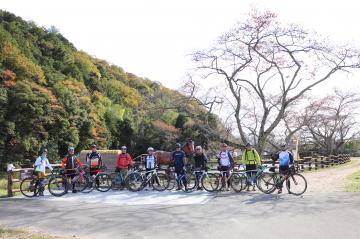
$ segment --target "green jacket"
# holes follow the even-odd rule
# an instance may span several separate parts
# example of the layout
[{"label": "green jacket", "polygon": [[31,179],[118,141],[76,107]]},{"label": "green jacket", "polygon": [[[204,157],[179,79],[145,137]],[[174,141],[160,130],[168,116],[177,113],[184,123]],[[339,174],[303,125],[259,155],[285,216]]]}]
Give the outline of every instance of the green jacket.
[{"label": "green jacket", "polygon": [[242,163],[246,165],[253,164],[260,165],[262,164],[261,161],[260,157],[258,153],[255,149],[251,149],[253,150],[246,150],[243,152],[242,159]]}]

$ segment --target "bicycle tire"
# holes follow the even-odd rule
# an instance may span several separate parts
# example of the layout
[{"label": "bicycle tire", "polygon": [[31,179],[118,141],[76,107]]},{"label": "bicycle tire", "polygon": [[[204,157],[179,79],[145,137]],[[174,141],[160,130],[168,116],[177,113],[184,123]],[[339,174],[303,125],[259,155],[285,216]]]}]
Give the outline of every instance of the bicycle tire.
[{"label": "bicycle tire", "polygon": [[123,183],[120,183],[120,184],[116,182],[117,173],[110,173],[109,176],[111,180],[111,189],[114,190],[123,190],[125,187],[126,177],[123,181]]},{"label": "bicycle tire", "polygon": [[216,191],[219,186],[219,182],[217,177],[216,175],[212,173],[207,173],[209,174],[205,174],[201,179],[201,184],[202,188],[203,188],[208,192],[212,192]]},{"label": "bicycle tire", "polygon": [[244,190],[243,185],[243,180],[244,176],[240,173],[233,173],[231,176],[230,181],[230,185],[231,187],[234,191],[239,193],[240,192]]},{"label": "bicycle tire", "polygon": [[[94,184],[96,190],[102,192],[106,192],[110,190],[111,188],[111,180],[108,174],[104,173],[100,173],[99,175],[98,173],[93,181],[93,185]],[[96,183],[98,179],[99,183],[99,184]]]},{"label": "bicycle tire", "polygon": [[[33,197],[37,195],[37,188],[38,188],[37,184],[38,184],[37,180],[31,177],[30,177],[23,179],[20,184],[20,190],[23,195],[27,197]],[[34,183],[35,181],[35,185]],[[32,186],[33,184],[34,186]],[[31,188],[33,187],[33,189]]]},{"label": "bicycle tire", "polygon": [[167,190],[171,191],[172,190],[174,189],[177,184],[177,182],[175,178],[169,177],[169,182]]},{"label": "bicycle tire", "polygon": [[125,181],[126,188],[130,191],[132,192],[136,192],[142,190],[144,186],[143,187],[144,180],[142,174],[138,172],[134,172],[129,174]]},{"label": "bicycle tire", "polygon": [[50,179],[48,185],[48,189],[51,195],[58,197],[65,195],[68,191],[68,184],[67,180],[61,177],[62,178],[56,177],[54,177]]},{"label": "bicycle tire", "polygon": [[152,179],[154,182],[152,184],[153,189],[157,191],[163,191],[167,189],[168,187],[169,182],[168,175],[167,175],[163,173],[156,173],[158,174],[153,174]]},{"label": "bicycle tire", "polygon": [[[292,194],[298,196],[302,195],[306,191],[307,187],[307,182],[304,176],[298,173],[293,173],[295,174],[291,174],[289,178],[286,181],[286,186],[288,191]],[[303,181],[303,188],[300,187],[301,190],[298,192],[296,192],[292,189],[294,189],[294,186],[291,187],[291,182],[295,185],[299,184],[301,181],[302,179]],[[297,179],[294,178],[298,177],[297,178]]]},{"label": "bicycle tire", "polygon": [[95,188],[94,182],[94,178],[91,176],[88,175],[84,177],[88,178],[87,179],[87,184],[84,190],[80,192],[84,193],[88,193],[92,192]]},{"label": "bicycle tire", "polygon": [[74,183],[76,191],[81,192],[83,192],[88,186],[88,178],[85,176],[81,177],[78,177]]},{"label": "bicycle tire", "polygon": [[266,194],[270,194],[274,192],[276,189],[276,174],[270,173],[263,173],[257,177],[256,180],[256,185],[258,189],[262,192]]}]

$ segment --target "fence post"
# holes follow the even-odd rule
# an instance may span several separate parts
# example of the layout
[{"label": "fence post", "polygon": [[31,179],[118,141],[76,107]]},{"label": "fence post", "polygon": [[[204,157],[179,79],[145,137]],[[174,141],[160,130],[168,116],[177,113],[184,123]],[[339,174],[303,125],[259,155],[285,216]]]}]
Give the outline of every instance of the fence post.
[{"label": "fence post", "polygon": [[8,174],[8,183],[7,187],[8,191],[8,197],[13,197],[13,190],[12,192],[13,184],[13,174],[12,170],[7,172]]}]

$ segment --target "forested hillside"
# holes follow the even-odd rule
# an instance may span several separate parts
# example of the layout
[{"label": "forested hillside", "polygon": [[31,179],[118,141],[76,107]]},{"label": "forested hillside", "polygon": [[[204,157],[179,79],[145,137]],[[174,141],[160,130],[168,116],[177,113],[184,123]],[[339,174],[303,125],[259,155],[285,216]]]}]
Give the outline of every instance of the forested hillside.
[{"label": "forested hillside", "polygon": [[156,148],[169,149],[175,141],[183,141],[189,137],[206,146],[213,140],[218,140],[224,129],[216,116],[207,114],[205,108],[199,106],[194,102],[182,105],[186,97],[151,80],[141,78],[103,60],[92,57],[85,53],[76,49],[72,44],[53,28],[49,30],[39,27],[34,22],[27,22],[12,14],[0,10],[0,155],[1,165],[10,162],[20,162],[26,158],[32,159],[43,145],[49,149],[50,158],[53,160],[64,154],[69,145],[75,146],[77,150],[84,149],[94,142],[102,148],[116,149],[121,145],[127,145],[134,154],[142,153],[149,144]]}]

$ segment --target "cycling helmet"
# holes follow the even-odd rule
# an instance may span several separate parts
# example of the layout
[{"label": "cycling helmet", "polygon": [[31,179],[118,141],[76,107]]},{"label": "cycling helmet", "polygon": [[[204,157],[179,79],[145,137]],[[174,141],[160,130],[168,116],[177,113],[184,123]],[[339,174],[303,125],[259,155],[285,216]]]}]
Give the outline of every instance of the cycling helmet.
[{"label": "cycling helmet", "polygon": [[146,150],[149,151],[154,151],[154,148],[150,147]]},{"label": "cycling helmet", "polygon": [[201,151],[202,149],[203,148],[199,145],[200,146],[196,146],[195,150],[197,150]]},{"label": "cycling helmet", "polygon": [[175,146],[175,148],[181,148],[181,144],[180,143],[176,143]]},{"label": "cycling helmet", "polygon": [[74,151],[74,147],[70,147],[69,146],[68,151]]},{"label": "cycling helmet", "polygon": [[97,145],[96,144],[92,144],[91,147],[92,148],[97,148]]},{"label": "cycling helmet", "polygon": [[121,149],[122,150],[127,150],[127,147],[126,146],[122,146]]},{"label": "cycling helmet", "polygon": [[228,146],[225,142],[224,144],[223,142],[222,147],[228,147]]}]

